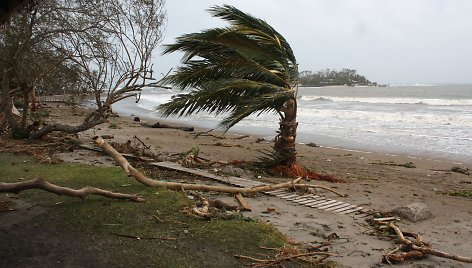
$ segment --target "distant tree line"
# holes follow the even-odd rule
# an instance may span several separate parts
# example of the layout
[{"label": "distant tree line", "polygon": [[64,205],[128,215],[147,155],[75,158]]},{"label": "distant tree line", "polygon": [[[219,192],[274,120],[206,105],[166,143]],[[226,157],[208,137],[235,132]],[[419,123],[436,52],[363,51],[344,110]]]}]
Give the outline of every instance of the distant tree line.
[{"label": "distant tree line", "polygon": [[332,69],[325,69],[315,73],[311,71],[302,71],[299,75],[299,82],[301,86],[309,86],[313,87],[342,85],[353,86],[361,85],[362,86],[377,86],[377,83],[369,81],[367,78],[361,75],[357,74],[357,71],[352,69],[343,69],[339,71]]}]

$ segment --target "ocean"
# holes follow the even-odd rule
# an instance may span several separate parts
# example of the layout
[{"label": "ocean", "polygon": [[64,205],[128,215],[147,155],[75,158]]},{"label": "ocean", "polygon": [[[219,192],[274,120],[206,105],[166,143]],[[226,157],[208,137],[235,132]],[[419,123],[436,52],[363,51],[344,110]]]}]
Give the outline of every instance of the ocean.
[{"label": "ocean", "polygon": [[[303,143],[313,142],[323,146],[365,151],[370,151],[446,160],[462,163],[472,163],[472,85],[394,85],[386,87],[301,87],[298,94],[298,128],[297,141]],[[155,113],[155,109],[158,105],[169,101],[178,91],[170,89],[149,89],[144,91],[139,102],[129,99],[114,105],[113,110],[124,115],[136,115],[158,121],[159,117]],[[273,138],[278,127],[278,114],[266,114],[259,116],[251,116],[229,131],[260,135]],[[221,117],[203,113],[185,117],[170,117],[169,120],[206,128],[216,128]]]}]

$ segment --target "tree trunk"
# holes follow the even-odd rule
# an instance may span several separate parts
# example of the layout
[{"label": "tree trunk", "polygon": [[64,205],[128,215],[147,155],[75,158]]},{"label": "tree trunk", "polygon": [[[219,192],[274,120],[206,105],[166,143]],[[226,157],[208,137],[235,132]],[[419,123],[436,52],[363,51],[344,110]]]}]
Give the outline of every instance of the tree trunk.
[{"label": "tree trunk", "polygon": [[283,113],[280,120],[278,134],[275,139],[274,149],[276,152],[283,160],[281,164],[289,166],[293,165],[296,161],[296,151],[295,146],[296,134],[298,123],[296,120],[297,108],[297,104],[296,99],[291,99],[286,102],[281,110]]},{"label": "tree trunk", "polygon": [[1,98],[2,104],[3,111],[2,109],[2,111],[5,117],[5,119],[12,131],[13,136],[15,137],[17,132],[20,128],[19,124],[15,116],[12,112],[13,105],[12,103],[12,99],[10,93],[10,78],[9,76],[11,71],[7,70],[3,72],[2,79],[2,95],[1,93],[2,99]]},{"label": "tree trunk", "polygon": [[99,119],[93,121],[87,122],[83,122],[82,124],[75,126],[67,125],[58,123],[54,123],[49,125],[44,126],[34,133],[28,138],[32,139],[39,139],[43,137],[45,135],[54,131],[59,131],[67,133],[72,134],[84,131],[89,129],[97,125],[104,123],[107,119]]}]

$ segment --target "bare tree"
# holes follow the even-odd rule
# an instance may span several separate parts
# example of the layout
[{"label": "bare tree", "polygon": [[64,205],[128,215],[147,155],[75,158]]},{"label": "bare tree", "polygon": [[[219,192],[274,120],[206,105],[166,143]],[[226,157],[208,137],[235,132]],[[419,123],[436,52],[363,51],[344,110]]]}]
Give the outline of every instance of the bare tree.
[{"label": "bare tree", "polygon": [[[0,65],[2,69],[2,110],[14,136],[36,139],[54,131],[73,133],[82,131],[104,122],[110,114],[113,103],[129,97],[137,96],[142,89],[156,83],[152,79],[152,56],[161,40],[165,19],[164,0],[123,0],[119,1],[107,0],[90,1],[82,0],[43,0],[31,11],[21,13],[15,16],[0,37]],[[61,78],[66,85],[77,85],[66,90],[84,88],[95,97],[96,109],[89,113],[80,125],[67,125],[57,122],[45,124],[36,129],[31,128],[32,122],[28,122],[30,97],[35,88],[40,87],[46,89],[52,80]],[[23,101],[23,112],[20,121],[11,114],[12,102],[19,95]]]}]

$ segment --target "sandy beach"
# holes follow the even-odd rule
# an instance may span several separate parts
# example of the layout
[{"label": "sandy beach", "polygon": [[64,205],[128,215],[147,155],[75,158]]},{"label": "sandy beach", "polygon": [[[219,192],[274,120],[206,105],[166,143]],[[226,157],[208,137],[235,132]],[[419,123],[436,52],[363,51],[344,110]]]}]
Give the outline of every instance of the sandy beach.
[{"label": "sandy beach", "polygon": [[[297,150],[300,163],[321,173],[331,174],[340,179],[345,179],[349,183],[311,182],[327,186],[349,195],[339,200],[353,204],[361,205],[374,211],[389,211],[396,207],[420,202],[427,205],[433,216],[429,219],[415,223],[404,220],[400,224],[401,228],[421,234],[424,240],[431,242],[434,248],[455,254],[467,256],[472,250],[470,239],[472,232],[472,199],[446,194],[455,190],[472,188],[472,176],[449,171],[456,163],[440,160],[413,158],[406,156],[365,152],[333,148],[315,147],[299,144]],[[380,267],[381,256],[394,248],[392,241],[383,241],[369,234],[369,228],[363,219],[295,205],[275,197],[260,196],[248,199],[253,211],[247,214],[273,224],[289,237],[299,241],[307,242],[321,240],[316,234],[322,233],[327,235],[334,232],[340,237],[345,238],[345,242],[333,245],[333,250],[341,256],[332,258],[348,267]],[[113,141],[123,143],[136,136],[158,153],[165,156],[186,152],[193,147],[198,147],[200,151],[199,156],[207,160],[227,161],[238,160],[251,161],[260,157],[260,150],[271,149],[272,141],[268,140],[261,141],[260,137],[256,136],[227,133],[224,139],[217,138],[222,133],[214,132],[196,137],[195,133],[206,131],[193,124],[195,131],[190,132],[174,129],[142,127],[142,124],[153,124],[157,122],[142,120],[136,123],[131,117],[121,116],[110,118],[109,122],[80,134],[81,142],[92,144],[92,136],[109,135],[113,136]],[[410,267],[469,267],[465,264],[435,257],[431,257],[406,265]],[[262,179],[275,182],[288,180],[286,178],[269,178],[261,173]],[[230,202],[235,202],[231,196],[217,195],[220,199]],[[83,161],[79,155],[75,154],[68,161]],[[401,164],[412,162],[415,168],[405,168]],[[73,122],[79,120],[80,116],[72,116],[66,120]],[[278,213],[266,213],[269,207],[274,208]],[[58,118],[64,119],[63,114],[52,115]],[[172,122],[166,122],[171,125],[178,126]],[[167,121],[159,120],[161,124]]]},{"label": "sandy beach", "polygon": [[[327,186],[350,196],[337,198],[331,193],[318,191],[318,194],[376,211],[389,211],[396,207],[420,202],[426,204],[432,214],[431,218],[420,222],[400,221],[399,226],[406,231],[417,232],[436,249],[468,257],[472,251],[470,240],[472,233],[472,198],[448,195],[452,191],[472,188],[472,176],[449,171],[453,166],[470,167],[447,161],[415,158],[406,156],[356,151],[337,148],[313,147],[303,144],[297,144],[298,161],[306,167],[323,174],[330,174],[349,183],[335,183],[320,181],[312,181],[311,183]],[[272,224],[294,241],[307,242],[323,241],[322,237],[335,233],[340,239],[332,243],[332,250],[339,256],[330,258],[347,267],[384,267],[381,262],[382,256],[396,247],[392,241],[382,240],[371,234],[372,228],[368,226],[364,219],[351,215],[342,215],[327,211],[304,207],[276,197],[258,195],[247,199],[252,209],[247,215]],[[120,143],[124,143],[136,136],[164,160],[168,160],[170,156],[189,151],[194,147],[199,147],[199,156],[204,160],[225,162],[236,161],[252,161],[261,156],[260,151],[270,149],[273,144],[271,140],[263,140],[260,136],[229,133],[220,138],[221,133],[213,132],[197,135],[196,133],[208,131],[194,124],[195,131],[189,132],[177,129],[159,128],[151,128],[143,126],[158,122],[176,126],[175,122],[142,120],[136,123],[131,116],[110,117],[109,122],[79,134],[79,138],[82,143],[93,147],[92,136],[112,136],[109,140]],[[108,157],[85,150],[74,150],[74,152],[62,153],[58,156],[65,161],[95,164],[114,164]],[[48,105],[50,120],[73,123],[80,122],[84,111],[78,110],[72,113],[69,108],[55,104]],[[466,264],[436,257],[430,257],[425,259],[405,264],[401,267],[471,267]],[[249,179],[273,182],[287,181],[287,178],[270,177],[265,174],[252,173]],[[231,195],[217,194],[209,194],[213,197],[232,203],[236,202]],[[409,162],[416,168],[407,168],[402,165]],[[268,207],[274,212],[268,213]]]}]

